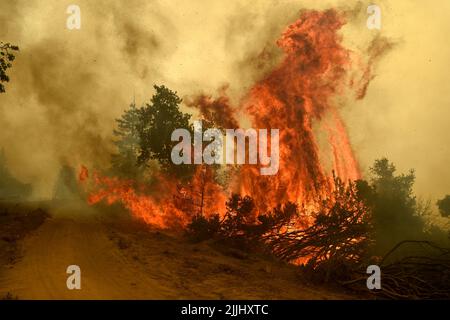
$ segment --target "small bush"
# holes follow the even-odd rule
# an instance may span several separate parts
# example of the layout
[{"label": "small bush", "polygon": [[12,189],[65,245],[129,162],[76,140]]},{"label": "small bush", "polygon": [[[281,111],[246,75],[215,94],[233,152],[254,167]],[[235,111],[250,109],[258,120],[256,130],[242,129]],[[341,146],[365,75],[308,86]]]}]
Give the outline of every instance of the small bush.
[{"label": "small bush", "polygon": [[195,242],[198,242],[213,238],[219,232],[221,224],[220,222],[220,218],[218,214],[215,214],[207,218],[201,215],[196,215],[188,225],[187,228],[187,234],[189,238]]},{"label": "small bush", "polygon": [[450,195],[445,195],[447,196],[442,199],[437,201],[437,205],[442,216],[445,217],[450,218]]}]

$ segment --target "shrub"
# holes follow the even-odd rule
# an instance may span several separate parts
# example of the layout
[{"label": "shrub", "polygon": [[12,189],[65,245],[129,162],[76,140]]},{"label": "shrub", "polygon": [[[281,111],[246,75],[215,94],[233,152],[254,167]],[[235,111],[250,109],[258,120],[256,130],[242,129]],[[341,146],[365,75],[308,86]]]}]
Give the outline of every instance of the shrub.
[{"label": "shrub", "polygon": [[189,238],[195,242],[198,242],[210,239],[217,235],[220,229],[220,218],[218,214],[215,214],[207,218],[201,215],[196,215],[188,225],[186,232]]}]

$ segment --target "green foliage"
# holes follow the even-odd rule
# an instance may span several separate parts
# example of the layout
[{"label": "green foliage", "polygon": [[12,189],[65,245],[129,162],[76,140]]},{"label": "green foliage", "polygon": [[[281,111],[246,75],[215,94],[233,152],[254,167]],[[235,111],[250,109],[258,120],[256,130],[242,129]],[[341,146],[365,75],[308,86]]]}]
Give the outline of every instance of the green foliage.
[{"label": "green foliage", "polygon": [[442,216],[445,217],[450,217],[450,195],[446,195],[443,199],[437,201],[437,205]]},{"label": "green foliage", "polygon": [[120,119],[116,119],[117,127],[114,131],[115,140],[114,142],[117,148],[117,152],[112,155],[112,169],[114,173],[124,177],[147,181],[150,175],[147,169],[152,166],[158,166],[167,174],[173,174],[179,178],[183,178],[189,176],[193,173],[194,166],[186,165],[176,165],[171,162],[171,152],[173,147],[177,142],[171,142],[171,135],[174,130],[183,128],[192,132],[193,129],[189,122],[190,115],[180,111],[179,106],[182,101],[177,94],[164,86],[158,86],[154,85],[156,92],[151,99],[151,102],[143,107],[137,108],[135,104],[131,104],[129,109],[125,110]]},{"label": "green foliage", "polygon": [[193,128],[189,122],[191,116],[178,110],[182,100],[177,94],[164,86],[158,86],[154,86],[156,92],[151,100],[151,104],[148,104],[140,110],[140,120],[138,130],[140,141],[140,152],[138,159],[140,163],[144,163],[152,159],[158,161],[165,173],[174,174],[179,177],[183,177],[187,175],[192,174],[193,166],[184,165],[176,166],[171,160],[171,152],[173,147],[177,142],[171,141],[171,135],[174,130],[183,128],[193,132]]},{"label": "green foliage", "polygon": [[372,210],[372,216],[375,232],[375,253],[380,255],[400,241],[407,239],[415,239],[424,237],[424,230],[425,224],[422,216],[429,208],[421,206],[414,195],[412,190],[415,179],[414,171],[412,170],[407,174],[396,174],[396,167],[385,158],[376,160],[371,170],[372,178],[370,182],[362,181],[357,181],[358,194]]},{"label": "green foliage", "polygon": [[12,66],[12,62],[15,60],[14,51],[18,51],[19,49],[17,46],[6,43],[0,42],[0,93],[1,93],[5,92],[5,88],[3,83],[9,82],[9,77],[7,74],[7,69],[11,68]]},{"label": "green foliage", "polygon": [[140,125],[142,108],[136,108],[136,104],[131,104],[129,109],[124,112],[120,119],[116,119],[117,125],[117,129],[115,129],[113,133],[116,138],[114,142],[118,152],[112,155],[112,168],[115,174],[125,177],[136,179],[142,178],[144,171],[144,166],[138,165],[138,157],[140,153],[140,138],[138,129]]}]

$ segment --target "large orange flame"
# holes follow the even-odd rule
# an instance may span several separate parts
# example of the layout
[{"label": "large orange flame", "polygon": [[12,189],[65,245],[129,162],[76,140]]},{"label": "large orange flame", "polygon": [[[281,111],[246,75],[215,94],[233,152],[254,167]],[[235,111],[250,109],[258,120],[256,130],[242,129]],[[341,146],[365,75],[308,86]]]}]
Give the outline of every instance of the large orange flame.
[{"label": "large orange flame", "polygon": [[[182,225],[186,224],[190,216],[199,212],[203,214],[223,213],[226,198],[232,190],[253,196],[260,212],[287,201],[307,204],[320,196],[330,194],[332,169],[340,178],[354,180],[360,178],[360,171],[351,146],[344,123],[340,118],[335,99],[350,90],[360,92],[362,88],[353,88],[355,81],[351,80],[352,62],[352,53],[342,46],[342,39],[338,32],[345,23],[345,16],[336,10],[320,11],[304,11],[298,20],[286,29],[276,44],[284,51],[284,57],[280,65],[253,86],[239,108],[230,106],[229,100],[225,95],[216,100],[203,96],[193,99],[190,105],[196,105],[203,117],[228,129],[227,125],[238,123],[235,110],[243,110],[251,120],[253,128],[280,129],[280,169],[275,176],[261,176],[258,167],[247,165],[241,166],[227,190],[223,190],[213,179],[209,170],[200,165],[190,184],[182,186],[176,181],[172,181],[167,177],[159,177],[158,195],[147,193],[143,190],[138,191],[131,181],[95,176],[95,189],[88,201],[93,204],[105,199],[109,203],[120,202],[135,216],[148,223],[165,227],[176,221]],[[315,124],[328,138],[328,154],[322,152],[313,128]],[[79,178],[85,181],[89,176],[84,167]],[[365,80],[360,86],[365,87],[370,79],[365,73]],[[331,168],[326,169],[325,161],[331,162]],[[199,193],[202,198],[200,207],[198,201]],[[192,203],[187,209],[185,203]],[[188,201],[176,201],[181,198]]]},{"label": "large orange flame", "polygon": [[[345,126],[332,99],[350,89],[351,53],[341,45],[341,38],[337,31],[345,24],[344,15],[333,10],[323,12],[313,11],[305,11],[298,20],[287,28],[277,43],[284,52],[284,58],[278,67],[253,86],[241,107],[251,119],[253,128],[280,128],[280,170],[276,176],[262,176],[256,166],[244,166],[240,173],[240,191],[253,197],[261,210],[266,210],[280,203],[290,201],[302,203],[312,201],[318,196],[330,193],[329,186],[332,169],[342,178],[354,180],[360,178],[360,172],[351,147]],[[329,159],[321,159],[319,155],[319,146],[313,130],[314,123],[318,123],[323,131],[327,133],[330,153],[325,156]],[[232,109],[223,98],[213,101],[203,99],[195,101],[206,103],[209,108],[220,112],[222,116],[230,113],[220,111],[217,107]],[[323,167],[324,160],[331,160],[332,166],[328,171]],[[209,116],[208,109],[203,104],[199,109],[204,115]],[[226,123],[232,122],[225,116]]]}]

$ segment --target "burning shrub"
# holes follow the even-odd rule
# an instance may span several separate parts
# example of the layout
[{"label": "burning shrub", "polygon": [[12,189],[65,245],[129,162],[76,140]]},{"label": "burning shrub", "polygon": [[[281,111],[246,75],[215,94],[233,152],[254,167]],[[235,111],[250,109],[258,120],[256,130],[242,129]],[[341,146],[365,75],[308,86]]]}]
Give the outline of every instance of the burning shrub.
[{"label": "burning shrub", "polygon": [[247,195],[243,197],[237,194],[233,194],[226,203],[226,212],[224,217],[221,221],[218,214],[212,215],[211,217],[207,218],[200,214],[194,217],[188,226],[188,235],[193,239],[199,241],[215,237],[217,239],[225,240],[226,239],[242,244],[249,241],[252,237],[255,227],[254,208],[255,208],[253,199]]},{"label": "burning shrub", "polygon": [[187,227],[187,233],[189,237],[195,241],[200,241],[208,239],[215,238],[229,245],[245,248],[252,244],[261,243],[266,233],[277,234],[291,223],[298,214],[297,205],[293,203],[288,203],[283,206],[279,205],[268,213],[256,216],[254,200],[249,196],[241,196],[237,194],[233,194],[226,203],[226,213],[222,221],[218,214],[207,217],[200,215],[196,215],[192,220]]},{"label": "burning shrub", "polygon": [[242,237],[246,236],[250,231],[250,230],[255,223],[254,214],[254,207],[255,209],[254,201],[251,197],[247,196],[243,197],[237,194],[233,194],[230,198],[226,203],[226,209],[227,209],[224,220],[221,226],[221,234],[225,237],[231,238]]},{"label": "burning shrub", "polygon": [[[291,209],[284,212],[289,214],[283,219],[277,218],[282,222],[278,229],[272,229],[263,236],[264,241],[270,246],[274,254],[283,260],[302,263],[307,262],[304,266],[305,270],[312,271],[321,279],[327,281],[332,274],[341,277],[348,273],[349,269],[358,268],[359,264],[365,260],[371,240],[371,227],[369,211],[362,201],[358,198],[355,184],[351,182],[346,184],[335,175],[334,180],[334,190],[330,196],[318,202],[318,207],[313,214],[315,220],[312,225],[302,228],[293,228],[294,225],[299,223],[303,214],[293,214]],[[302,207],[302,211],[308,210]]]},{"label": "burning shrub", "polygon": [[213,238],[214,236],[218,234],[221,224],[219,214],[215,214],[208,218],[201,215],[196,215],[188,225],[186,232],[189,238],[196,242],[202,241]]},{"label": "burning shrub", "polygon": [[258,216],[259,223],[259,232],[264,239],[264,235],[269,236],[278,234],[282,234],[287,231],[297,226],[301,225],[300,219],[301,220],[297,204],[291,202],[287,202],[284,206],[279,205],[272,210],[265,214]]},{"label": "burning shrub", "polygon": [[300,209],[297,204],[290,202],[283,205],[279,205],[267,213],[258,215],[255,211],[255,203],[251,197],[233,194],[226,203],[226,214],[221,222],[218,215],[206,218],[198,214],[189,225],[189,233],[192,238],[199,240],[215,237],[243,247],[256,243],[267,245],[277,257],[290,262],[304,262],[308,261],[307,266],[311,269],[325,268],[328,272],[338,266],[351,265],[357,265],[367,253],[371,232],[368,209],[358,197],[355,184],[350,182],[346,184],[335,175],[334,180],[334,190],[330,196],[318,202],[317,211],[313,213],[314,221],[310,221],[311,213],[304,206]]}]

